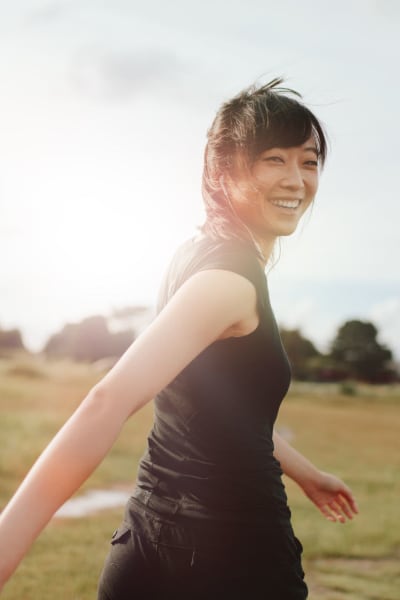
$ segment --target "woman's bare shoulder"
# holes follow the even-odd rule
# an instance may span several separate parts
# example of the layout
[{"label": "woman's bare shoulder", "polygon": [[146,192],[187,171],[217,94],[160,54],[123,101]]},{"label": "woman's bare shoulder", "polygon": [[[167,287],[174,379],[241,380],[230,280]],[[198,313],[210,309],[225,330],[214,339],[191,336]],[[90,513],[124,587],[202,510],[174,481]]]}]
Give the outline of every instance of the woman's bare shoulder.
[{"label": "woman's bare shoulder", "polygon": [[224,337],[230,328],[234,328],[254,314],[256,303],[256,290],[252,283],[244,277],[233,272],[215,269],[199,271],[189,278],[178,290],[146,330],[137,338],[107,375],[99,382],[98,387],[106,396],[113,399],[113,407],[127,417],[152,398],[173,379],[201,352],[213,342]]}]

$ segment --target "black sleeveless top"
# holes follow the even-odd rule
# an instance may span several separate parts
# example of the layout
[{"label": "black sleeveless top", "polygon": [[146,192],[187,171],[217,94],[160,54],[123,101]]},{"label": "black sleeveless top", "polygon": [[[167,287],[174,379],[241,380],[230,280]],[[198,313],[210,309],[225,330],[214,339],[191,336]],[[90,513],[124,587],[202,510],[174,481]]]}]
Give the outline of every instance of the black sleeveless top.
[{"label": "black sleeveless top", "polygon": [[[282,482],[280,465],[273,455],[272,431],[280,404],[287,391],[290,380],[290,369],[270,303],[265,274],[253,249],[246,242],[221,240],[204,237],[186,242],[178,251],[173,259],[160,292],[159,310],[163,307],[179,287],[194,273],[207,269],[220,269],[232,271],[245,277],[256,287],[259,318],[259,324],[253,332],[242,337],[218,340],[207,347],[165,388],[155,397],[155,422],[148,438],[148,447],[140,463],[136,487],[139,493],[150,495],[182,515],[229,520],[286,518],[290,515]],[[171,338],[171,353],[175,341]]]}]

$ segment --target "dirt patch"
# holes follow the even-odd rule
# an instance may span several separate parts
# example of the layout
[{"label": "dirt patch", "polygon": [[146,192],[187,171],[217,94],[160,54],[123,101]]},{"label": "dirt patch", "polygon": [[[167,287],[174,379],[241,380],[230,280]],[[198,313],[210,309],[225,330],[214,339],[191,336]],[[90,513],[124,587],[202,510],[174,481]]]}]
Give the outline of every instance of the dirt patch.
[{"label": "dirt patch", "polygon": [[389,589],[385,590],[385,581],[400,579],[400,554],[390,555],[391,556],[377,557],[322,558],[308,560],[305,565],[306,579],[310,591],[309,600],[397,600],[397,596]]},{"label": "dirt patch", "polygon": [[100,511],[124,506],[132,493],[132,486],[124,488],[101,490],[91,490],[81,495],[72,498],[65,503],[54,515],[55,518],[79,518],[93,514]]}]

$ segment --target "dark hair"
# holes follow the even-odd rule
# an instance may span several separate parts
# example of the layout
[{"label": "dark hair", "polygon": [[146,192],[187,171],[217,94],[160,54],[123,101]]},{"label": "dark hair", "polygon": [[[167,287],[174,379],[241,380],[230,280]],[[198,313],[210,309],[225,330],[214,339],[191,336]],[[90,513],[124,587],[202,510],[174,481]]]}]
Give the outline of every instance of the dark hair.
[{"label": "dark hair", "polygon": [[202,182],[202,191],[207,217],[202,229],[206,233],[219,237],[236,237],[249,239],[249,232],[234,212],[224,190],[223,175],[232,175],[239,159],[247,169],[250,169],[259,154],[272,147],[285,147],[300,146],[312,136],[314,137],[321,166],[325,162],[327,151],[327,140],[322,126],[316,117],[301,101],[301,95],[293,90],[279,87],[283,79],[277,78],[260,87],[251,86],[223,104],[218,111],[207,135]]}]

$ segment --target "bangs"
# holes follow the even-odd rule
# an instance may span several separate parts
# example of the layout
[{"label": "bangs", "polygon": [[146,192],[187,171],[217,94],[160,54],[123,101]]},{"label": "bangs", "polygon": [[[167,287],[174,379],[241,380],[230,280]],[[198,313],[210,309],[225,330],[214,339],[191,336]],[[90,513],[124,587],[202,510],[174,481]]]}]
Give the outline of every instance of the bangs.
[{"label": "bangs", "polygon": [[280,97],[276,103],[276,107],[271,107],[264,119],[256,128],[253,142],[250,146],[250,159],[252,162],[263,152],[271,148],[278,147],[286,148],[299,146],[303,144],[311,137],[314,139],[321,164],[325,161],[327,149],[325,135],[318,121],[308,108],[301,104],[289,98],[284,98]]}]

